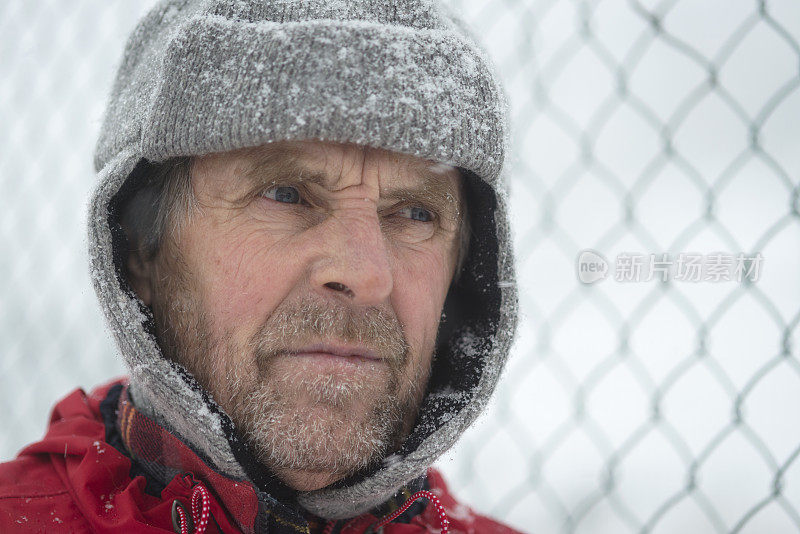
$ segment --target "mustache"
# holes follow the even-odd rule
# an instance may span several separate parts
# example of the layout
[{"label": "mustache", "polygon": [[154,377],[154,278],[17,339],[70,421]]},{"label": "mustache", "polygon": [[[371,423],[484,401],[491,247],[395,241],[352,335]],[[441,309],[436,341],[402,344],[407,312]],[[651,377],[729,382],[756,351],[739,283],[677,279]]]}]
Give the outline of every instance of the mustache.
[{"label": "mustache", "polygon": [[354,309],[337,302],[322,301],[309,297],[297,301],[279,306],[258,330],[250,341],[259,363],[269,361],[279,354],[289,352],[303,345],[334,340],[349,343],[355,343],[367,346],[383,361],[393,367],[400,367],[407,362],[410,347],[405,338],[402,326],[395,314],[390,310],[376,307],[369,307]]}]

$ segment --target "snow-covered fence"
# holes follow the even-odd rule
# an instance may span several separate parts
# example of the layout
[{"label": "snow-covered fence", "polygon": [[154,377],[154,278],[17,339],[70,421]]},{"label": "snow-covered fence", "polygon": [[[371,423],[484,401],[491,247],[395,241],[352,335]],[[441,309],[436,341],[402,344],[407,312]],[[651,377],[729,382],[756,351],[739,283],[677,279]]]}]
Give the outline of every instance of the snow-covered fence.
[{"label": "snow-covered fence", "polygon": [[[456,494],[527,532],[635,533],[781,533],[800,532],[800,88],[800,4],[794,0],[494,0],[453,0],[452,4],[476,28],[505,78],[513,110],[515,157],[511,171],[523,318],[514,354],[493,408],[441,464]],[[100,319],[88,278],[84,251],[85,205],[94,180],[90,158],[107,92],[127,34],[152,0],[6,0],[0,4],[0,429],[0,458],[6,459],[42,432],[51,402],[77,385],[89,387],[123,371]]]}]

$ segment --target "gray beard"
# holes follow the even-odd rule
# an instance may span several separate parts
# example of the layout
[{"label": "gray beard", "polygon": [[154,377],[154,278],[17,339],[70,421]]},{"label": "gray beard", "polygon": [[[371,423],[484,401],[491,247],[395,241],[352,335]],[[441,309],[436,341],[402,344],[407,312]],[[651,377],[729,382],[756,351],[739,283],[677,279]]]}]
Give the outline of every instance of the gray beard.
[{"label": "gray beard", "polygon": [[[158,337],[165,355],[186,367],[231,418],[238,432],[261,463],[272,470],[291,469],[330,473],[341,477],[350,475],[377,462],[398,448],[413,425],[430,371],[430,365],[409,369],[409,348],[395,315],[382,309],[372,308],[358,312],[335,303],[310,298],[277,308],[244,348],[235,347],[229,335],[213,340],[206,318],[196,297],[180,277],[168,276],[157,301],[167,306],[153,305]],[[286,361],[285,349],[299,346],[311,340],[333,339],[368,344],[383,358],[382,367],[363,376],[341,376],[337,374],[304,373],[301,368],[278,373],[275,368]],[[224,362],[224,368],[212,368],[213,362]]]},{"label": "gray beard", "polygon": [[[411,408],[393,392],[395,388],[383,387],[381,391],[370,383],[365,387],[358,383],[331,380],[329,376],[294,376],[285,373],[278,379],[246,389],[248,393],[231,406],[232,416],[261,463],[273,469],[291,469],[317,471],[347,475],[364,468],[381,459],[397,446],[402,436],[404,415]],[[364,399],[376,399],[365,414],[354,414],[350,407]]]}]

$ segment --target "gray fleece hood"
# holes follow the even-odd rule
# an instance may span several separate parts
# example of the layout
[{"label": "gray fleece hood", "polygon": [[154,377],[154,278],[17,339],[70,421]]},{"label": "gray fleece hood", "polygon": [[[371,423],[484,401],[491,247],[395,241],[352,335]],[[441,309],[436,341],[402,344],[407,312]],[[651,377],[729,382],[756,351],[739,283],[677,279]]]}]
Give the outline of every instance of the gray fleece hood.
[{"label": "gray fleece hood", "polygon": [[423,475],[426,469],[452,445],[485,407],[504,366],[515,329],[517,300],[504,185],[508,131],[507,107],[500,84],[487,58],[463,24],[442,6],[425,0],[169,0],[159,2],[138,24],[129,39],[110,97],[94,159],[99,181],[91,201],[89,217],[89,249],[93,282],[106,318],[130,373],[130,392],[138,408],[186,442],[214,468],[228,477],[258,483],[258,476],[242,457],[242,444],[229,418],[185,369],[163,357],[153,333],[151,313],[131,291],[124,276],[124,237],[119,220],[119,203],[129,180],[143,162],[160,162],[175,156],[194,156],[255,146],[275,141],[313,139],[378,147],[452,165],[461,169],[469,205],[471,238],[462,274],[448,296],[431,379],[415,426],[399,451],[374,468],[320,490],[296,494],[297,501],[305,510],[327,519],[349,518],[371,510],[393,496],[398,489]]}]

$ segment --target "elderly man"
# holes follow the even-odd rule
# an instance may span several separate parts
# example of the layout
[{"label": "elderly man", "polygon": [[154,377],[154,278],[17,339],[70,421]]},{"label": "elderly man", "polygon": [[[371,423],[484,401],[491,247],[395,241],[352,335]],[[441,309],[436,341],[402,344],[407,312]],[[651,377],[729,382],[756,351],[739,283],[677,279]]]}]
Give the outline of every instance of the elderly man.
[{"label": "elderly man", "polygon": [[516,319],[516,293],[501,178],[505,157],[506,120],[502,92],[488,62],[461,23],[441,5],[419,0],[334,2],[318,0],[168,0],[159,3],[132,32],[115,84],[95,156],[100,182],[91,203],[89,247],[94,285],[131,377],[85,393],[77,391],[56,405],[47,435],[0,469],[0,532],[194,532],[325,533],[513,532],[455,502],[432,464],[484,409],[506,359]]}]

